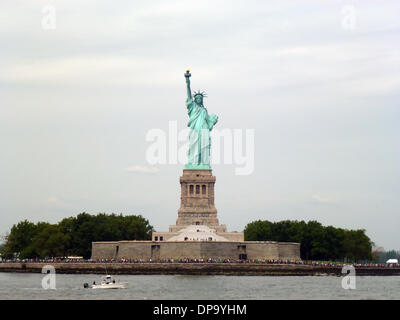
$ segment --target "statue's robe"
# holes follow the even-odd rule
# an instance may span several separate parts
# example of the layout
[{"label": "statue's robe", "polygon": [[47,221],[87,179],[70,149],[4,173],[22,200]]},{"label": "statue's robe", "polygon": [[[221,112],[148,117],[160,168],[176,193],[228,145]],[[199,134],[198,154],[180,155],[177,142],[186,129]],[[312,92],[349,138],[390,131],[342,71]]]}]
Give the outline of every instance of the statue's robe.
[{"label": "statue's robe", "polygon": [[211,143],[210,132],[216,123],[217,120],[215,115],[210,116],[205,107],[196,103],[194,99],[187,98],[186,103],[189,117],[188,127],[191,129],[189,135],[188,165],[196,166],[197,165],[210,165],[210,149]]}]

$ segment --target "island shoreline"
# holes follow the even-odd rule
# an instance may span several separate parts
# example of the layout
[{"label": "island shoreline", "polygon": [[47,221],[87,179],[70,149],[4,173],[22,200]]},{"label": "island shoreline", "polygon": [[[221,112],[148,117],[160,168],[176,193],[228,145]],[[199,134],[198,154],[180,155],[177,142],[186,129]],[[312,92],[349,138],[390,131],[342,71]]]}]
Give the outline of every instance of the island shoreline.
[{"label": "island shoreline", "polygon": [[[56,273],[63,274],[95,274],[142,275],[215,275],[238,276],[343,276],[341,266],[306,265],[294,264],[272,264],[250,263],[158,263],[154,262],[150,263],[57,263],[51,262],[47,263],[29,262],[24,263],[0,263],[0,272],[25,273],[41,273],[44,266],[52,265],[55,269]],[[400,267],[393,267],[355,266],[356,275],[363,276],[389,276],[400,275]]]}]

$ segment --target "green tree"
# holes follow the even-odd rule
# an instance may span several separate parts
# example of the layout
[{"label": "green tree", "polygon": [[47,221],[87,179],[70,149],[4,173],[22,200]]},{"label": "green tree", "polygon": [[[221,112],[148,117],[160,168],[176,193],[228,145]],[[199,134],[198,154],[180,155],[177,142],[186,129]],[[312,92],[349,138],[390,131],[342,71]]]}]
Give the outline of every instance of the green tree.
[{"label": "green tree", "polygon": [[64,257],[66,254],[69,237],[69,235],[63,233],[58,225],[48,225],[41,230],[41,231],[37,233],[32,242],[32,252],[37,252],[37,255],[42,258],[49,257]]},{"label": "green tree", "polygon": [[91,257],[91,250],[92,242],[99,241],[142,240],[150,240],[153,228],[149,223],[149,221],[140,215],[132,215],[126,216],[111,214],[100,213],[96,215],[91,215],[85,212],[79,214],[75,217],[66,218],[62,220],[57,224],[50,224],[45,222],[41,222],[34,224],[25,220],[13,226],[2,250],[3,257],[13,257],[15,253],[21,258],[39,258],[75,255],[87,258]]},{"label": "green tree", "polygon": [[315,221],[303,222],[305,221],[292,221],[288,220],[276,222],[263,221],[259,220],[248,224],[244,231],[246,241],[253,240],[258,241],[267,240],[283,242],[297,242],[301,244],[300,246],[301,258],[308,260],[336,260],[340,259],[359,260],[364,260],[371,259],[372,242],[365,233],[365,230],[346,230],[330,226],[326,227]]},{"label": "green tree", "polygon": [[71,246],[70,248],[73,254],[86,257],[84,258],[90,258],[92,242],[99,241],[141,240],[150,240],[153,228],[149,223],[149,221],[140,215],[136,216],[135,215],[125,216],[113,214],[109,215],[102,213],[95,216],[85,213],[81,213],[74,220],[63,222],[63,228],[71,229]]},{"label": "green tree", "polygon": [[[24,220],[15,225],[11,228],[10,232],[6,238],[6,242],[2,250],[2,255],[7,258],[11,258],[15,255],[20,255],[21,251],[26,248],[31,244],[32,240],[36,233],[37,228],[35,224],[26,220]],[[21,258],[24,258],[23,254]]]},{"label": "green tree", "polygon": [[346,230],[345,232],[343,244],[344,246],[344,257],[351,261],[364,260],[368,260],[372,258],[372,244],[369,238],[365,234],[365,230]]},{"label": "green tree", "polygon": [[244,235],[246,240],[249,241],[269,241],[273,239],[274,238],[272,232],[271,227],[271,223],[268,221],[263,221],[260,220],[249,223],[244,230]]}]

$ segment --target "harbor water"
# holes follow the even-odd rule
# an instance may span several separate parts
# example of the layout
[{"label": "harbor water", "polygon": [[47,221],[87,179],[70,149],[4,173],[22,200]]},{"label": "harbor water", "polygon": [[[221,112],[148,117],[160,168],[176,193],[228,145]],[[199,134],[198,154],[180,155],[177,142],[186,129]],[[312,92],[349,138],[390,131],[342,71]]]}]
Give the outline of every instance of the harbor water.
[{"label": "harbor water", "polygon": [[111,290],[96,290],[84,288],[83,283],[91,285],[93,281],[100,282],[102,276],[91,274],[55,274],[55,289],[43,289],[42,280],[47,275],[36,273],[0,273],[0,300],[17,299],[57,299],[84,299],[151,300],[156,299],[201,300],[248,299],[252,300],[277,299],[281,300],[292,299],[339,299],[343,300],[356,299],[400,299],[400,276],[356,276],[355,289],[342,289],[342,277],[330,276],[198,276],[176,275],[118,275],[114,279],[129,283],[125,289]]}]

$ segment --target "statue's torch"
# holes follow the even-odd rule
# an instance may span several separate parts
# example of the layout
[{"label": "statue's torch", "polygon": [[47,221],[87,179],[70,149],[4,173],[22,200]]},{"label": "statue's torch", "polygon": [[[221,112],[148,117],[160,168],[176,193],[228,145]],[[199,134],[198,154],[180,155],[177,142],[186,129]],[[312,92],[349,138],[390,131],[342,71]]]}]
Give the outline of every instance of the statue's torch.
[{"label": "statue's torch", "polygon": [[185,74],[183,75],[187,78],[191,77],[190,71],[191,70],[187,69]]}]

